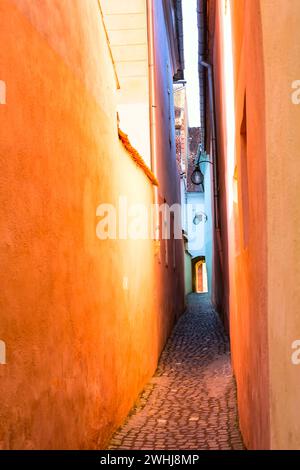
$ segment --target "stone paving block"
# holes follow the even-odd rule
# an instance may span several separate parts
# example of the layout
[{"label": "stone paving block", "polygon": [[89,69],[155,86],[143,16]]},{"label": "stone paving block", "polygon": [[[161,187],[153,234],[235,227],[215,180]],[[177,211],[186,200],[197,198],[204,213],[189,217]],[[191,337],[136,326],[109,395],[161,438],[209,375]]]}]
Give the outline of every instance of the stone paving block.
[{"label": "stone paving block", "polygon": [[236,397],[236,387],[231,368],[229,342],[217,313],[213,309],[207,295],[191,294],[188,298],[186,313],[180,318],[161,356],[156,373],[144,390],[123,426],[114,434],[109,449],[124,449],[195,450],[199,449],[242,450],[244,447],[238,425]]}]

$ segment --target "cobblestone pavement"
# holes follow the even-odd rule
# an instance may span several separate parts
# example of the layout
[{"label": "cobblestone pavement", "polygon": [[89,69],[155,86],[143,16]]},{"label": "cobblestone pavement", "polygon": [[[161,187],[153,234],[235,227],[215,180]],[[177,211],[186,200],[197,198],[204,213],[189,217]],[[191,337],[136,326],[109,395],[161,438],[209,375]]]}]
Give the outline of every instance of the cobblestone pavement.
[{"label": "cobblestone pavement", "polygon": [[114,435],[109,449],[154,449],[167,450],[176,449],[239,450],[244,449],[238,425],[235,383],[232,374],[228,339],[217,315],[214,311],[206,295],[191,294],[188,298],[187,312],[179,320],[163,352],[155,375],[145,389],[124,424]]}]

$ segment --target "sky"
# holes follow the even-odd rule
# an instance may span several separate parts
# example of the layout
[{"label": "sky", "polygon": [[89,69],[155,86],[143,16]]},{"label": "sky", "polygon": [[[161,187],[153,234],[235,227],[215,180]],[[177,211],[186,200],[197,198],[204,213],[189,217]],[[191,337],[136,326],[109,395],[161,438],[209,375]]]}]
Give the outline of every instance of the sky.
[{"label": "sky", "polygon": [[197,0],[182,0],[183,10],[184,43],[185,65],[185,79],[187,82],[187,95],[188,105],[189,127],[200,127],[200,115],[199,92],[198,61],[198,39],[197,16]]}]

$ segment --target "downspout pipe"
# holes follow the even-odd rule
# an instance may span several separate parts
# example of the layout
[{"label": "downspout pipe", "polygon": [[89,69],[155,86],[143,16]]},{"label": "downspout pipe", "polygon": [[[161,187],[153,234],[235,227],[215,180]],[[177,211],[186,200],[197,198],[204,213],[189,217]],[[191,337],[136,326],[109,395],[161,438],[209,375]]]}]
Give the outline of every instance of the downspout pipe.
[{"label": "downspout pipe", "polygon": [[223,268],[223,255],[221,239],[220,221],[219,206],[219,187],[218,182],[217,159],[217,152],[216,129],[216,121],[215,106],[214,91],[213,72],[212,65],[202,60],[200,64],[204,69],[207,69],[208,77],[209,99],[210,118],[211,136],[212,147],[213,175],[213,182],[214,204],[214,211],[215,215],[214,220],[215,224],[215,228],[217,239],[218,248],[220,256],[221,268]]},{"label": "downspout pipe", "polygon": [[198,49],[199,59],[198,61],[199,65],[199,76],[200,98],[200,110],[201,132],[201,142],[203,149],[206,141],[206,75],[205,70],[201,64],[206,58],[207,52],[207,42],[206,38],[207,24],[207,0],[199,0],[198,3],[197,19],[198,23],[199,37]]},{"label": "downspout pipe", "polygon": [[[214,186],[214,198],[217,203],[218,201],[218,192],[217,169],[216,160],[217,156],[216,135],[215,108],[214,97],[213,81],[213,77],[212,66],[206,62],[202,60],[201,66],[206,68],[208,72],[209,94],[209,108],[210,112],[211,134],[212,150],[213,156],[213,160],[214,166],[213,164],[214,183],[213,188]],[[215,204],[215,211],[216,215],[215,220],[215,228],[218,229],[219,227],[219,221],[218,204]]]}]

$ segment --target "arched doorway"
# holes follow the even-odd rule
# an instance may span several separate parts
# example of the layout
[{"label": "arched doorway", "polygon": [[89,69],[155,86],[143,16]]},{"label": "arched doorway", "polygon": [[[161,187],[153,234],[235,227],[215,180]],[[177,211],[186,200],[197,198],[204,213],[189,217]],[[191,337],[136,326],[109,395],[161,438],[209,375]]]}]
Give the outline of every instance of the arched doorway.
[{"label": "arched doorway", "polygon": [[193,283],[193,291],[197,293],[208,293],[207,269],[205,257],[201,256],[200,257],[194,258],[192,261]]}]

